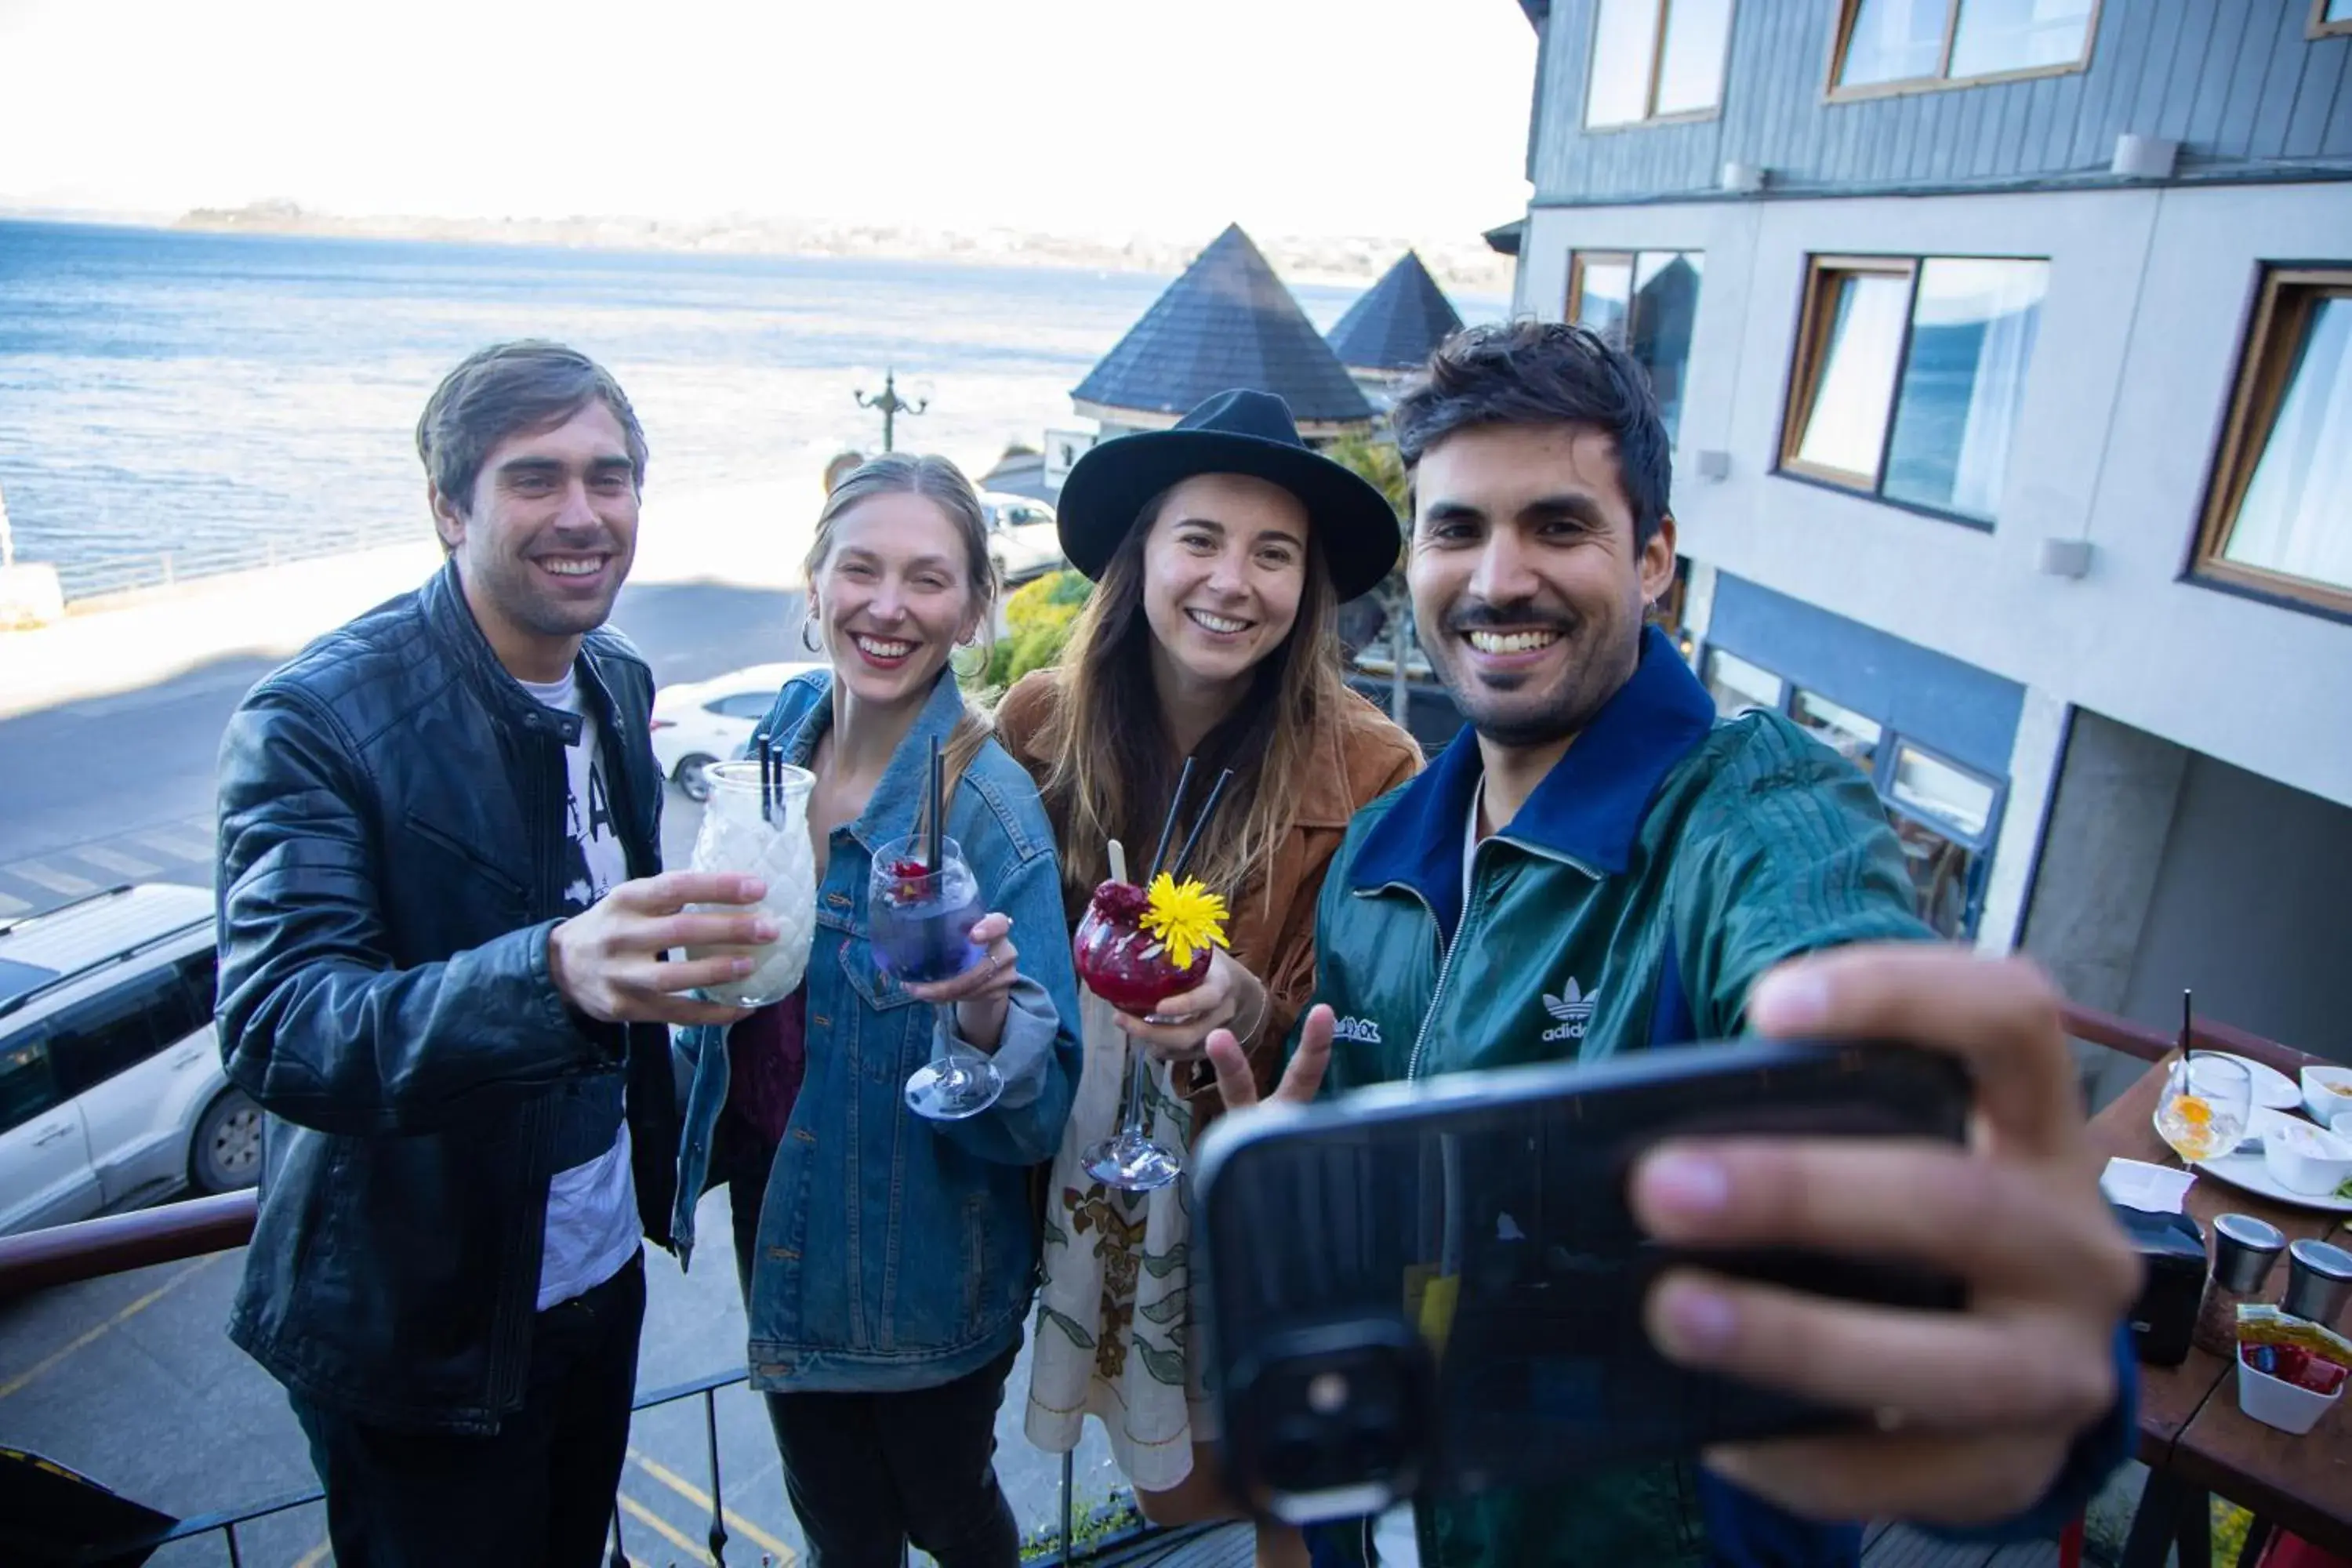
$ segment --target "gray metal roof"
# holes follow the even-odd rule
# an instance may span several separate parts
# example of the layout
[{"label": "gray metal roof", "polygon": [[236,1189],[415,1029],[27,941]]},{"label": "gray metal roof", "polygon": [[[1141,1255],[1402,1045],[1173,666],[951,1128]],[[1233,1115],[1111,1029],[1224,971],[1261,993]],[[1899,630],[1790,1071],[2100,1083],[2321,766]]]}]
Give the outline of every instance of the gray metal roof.
[{"label": "gray metal roof", "polygon": [[1351,370],[1379,372],[1415,370],[1423,365],[1438,344],[1463,326],[1460,318],[1415,252],[1409,250],[1375,284],[1353,303],[1329,333],[1327,341],[1341,363]]},{"label": "gray metal roof", "polygon": [[1130,411],[1151,416],[1180,416],[1216,393],[1235,388],[1257,389],[1282,396],[1301,426],[1369,422],[1373,411],[1345,369],[1245,233],[1236,224],[1204,249],[1071,394],[1075,402],[1106,411]]}]

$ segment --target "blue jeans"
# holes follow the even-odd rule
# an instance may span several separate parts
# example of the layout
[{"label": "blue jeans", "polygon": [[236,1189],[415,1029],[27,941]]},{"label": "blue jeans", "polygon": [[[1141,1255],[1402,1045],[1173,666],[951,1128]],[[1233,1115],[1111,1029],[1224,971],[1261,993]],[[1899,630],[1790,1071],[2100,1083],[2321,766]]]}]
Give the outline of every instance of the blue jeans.
[{"label": "blue jeans", "polygon": [[[934,1388],[876,1394],[819,1393],[768,1394],[763,1397],[778,1446],[789,1497],[806,1540],[811,1568],[899,1568],[906,1542],[929,1554],[942,1568],[1018,1568],[1020,1531],[993,1470],[995,1421],[1018,1351],[1017,1345],[971,1374]],[[727,1173],[739,1275],[748,1302],[759,1213],[773,1153],[736,1125],[721,1143],[719,1162]]]}]

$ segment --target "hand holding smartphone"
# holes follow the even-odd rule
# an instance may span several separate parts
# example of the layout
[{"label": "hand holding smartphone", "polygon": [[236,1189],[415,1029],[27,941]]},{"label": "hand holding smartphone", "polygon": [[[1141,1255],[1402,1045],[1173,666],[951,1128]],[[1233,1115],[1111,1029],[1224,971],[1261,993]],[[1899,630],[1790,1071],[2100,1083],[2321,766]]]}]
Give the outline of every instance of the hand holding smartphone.
[{"label": "hand holding smartphone", "polygon": [[1417,1490],[1471,1492],[1736,1441],[1840,1428],[1854,1415],[1666,1361],[1643,1331],[1643,1300],[1660,1271],[1684,1262],[1820,1295],[1932,1310],[1963,1305],[1957,1283],[1910,1267],[1816,1253],[1669,1249],[1644,1237],[1626,1205],[1626,1177],[1640,1152],[1668,1137],[1747,1135],[1963,1141],[1971,1100],[1968,1071],[1951,1056],[1875,1043],[1779,1041],[1681,1047],[1591,1064],[1534,1068],[1369,1089],[1338,1102],[1276,1106],[1213,1128],[1196,1156],[1204,1308],[1197,1323],[1223,1422],[1230,1483],[1254,1505],[1294,1522],[1371,1512]]}]

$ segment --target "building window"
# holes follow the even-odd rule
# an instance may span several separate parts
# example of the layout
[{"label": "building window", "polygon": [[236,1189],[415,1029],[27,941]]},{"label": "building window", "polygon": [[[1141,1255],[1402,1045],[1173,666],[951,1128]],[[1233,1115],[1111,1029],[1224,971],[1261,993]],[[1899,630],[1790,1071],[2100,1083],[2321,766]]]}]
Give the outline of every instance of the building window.
[{"label": "building window", "polygon": [[1972,935],[1980,904],[1985,860],[1990,850],[1990,832],[2000,798],[1996,784],[1934,756],[1911,743],[1897,745],[1880,787],[1913,879],[1918,914],[1943,937]]},{"label": "building window", "polygon": [[1720,106],[1733,0],[1598,0],[1584,124],[1595,129],[1711,115]]},{"label": "building window", "polygon": [[1874,772],[1874,761],[1884,732],[1878,722],[1811,691],[1798,688],[1792,694],[1789,715],[1801,727],[1868,773]]},{"label": "building window", "polygon": [[1688,355],[1703,271],[1703,253],[1680,251],[1580,252],[1571,254],[1566,318],[1623,345],[1648,373],[1671,443],[1677,434]]},{"label": "building window", "polygon": [[1879,798],[1903,850],[1921,919],[1948,939],[1972,938],[1979,921],[2002,801],[2002,784],[1959,765],[1885,728],[1882,722],[1721,647],[1707,649],[1701,674],[1720,719],[1730,720],[1758,709],[1781,713],[1857,767]]},{"label": "building window", "polygon": [[2088,61],[2099,0],[1843,0],[1833,77],[1832,96],[1916,89],[2083,69]]},{"label": "building window", "polygon": [[1810,275],[1780,458],[1782,469],[1929,510],[1988,524],[1995,518],[2046,285],[2047,265],[2042,261],[1945,258],[1913,259],[1816,258]]},{"label": "building window", "polygon": [[2312,15],[2307,33],[2309,37],[2315,38],[2332,35],[2352,34],[2352,0],[2312,0]]},{"label": "building window", "polygon": [[1719,716],[1728,720],[1757,707],[1780,712],[1785,700],[1786,684],[1777,676],[1723,649],[1710,649],[1706,659],[1704,683],[1713,698]]},{"label": "building window", "polygon": [[2200,575],[2343,611],[2352,611],[2352,269],[2274,268],[2265,279],[2242,366],[2202,530],[2197,570]]}]

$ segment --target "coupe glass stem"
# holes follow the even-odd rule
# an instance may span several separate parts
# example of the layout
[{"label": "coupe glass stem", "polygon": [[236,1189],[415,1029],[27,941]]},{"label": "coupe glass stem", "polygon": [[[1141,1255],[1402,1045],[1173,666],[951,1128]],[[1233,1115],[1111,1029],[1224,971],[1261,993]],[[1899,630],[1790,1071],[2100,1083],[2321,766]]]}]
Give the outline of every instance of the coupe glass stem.
[{"label": "coupe glass stem", "polygon": [[1146,1077],[1150,1069],[1150,1059],[1147,1054],[1138,1049],[1133,1039],[1122,1030],[1121,1035],[1129,1060],[1125,1111],[1120,1136],[1125,1141],[1139,1142],[1146,1140],[1145,1111]]}]

